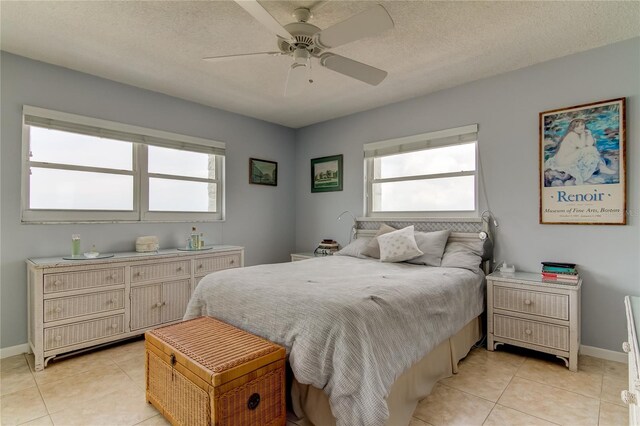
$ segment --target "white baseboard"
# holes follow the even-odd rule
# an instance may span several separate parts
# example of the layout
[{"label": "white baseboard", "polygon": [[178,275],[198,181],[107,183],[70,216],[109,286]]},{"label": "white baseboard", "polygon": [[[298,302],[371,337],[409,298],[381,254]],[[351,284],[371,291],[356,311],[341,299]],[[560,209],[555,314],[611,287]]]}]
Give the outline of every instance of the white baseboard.
[{"label": "white baseboard", "polygon": [[628,357],[627,353],[608,350],[596,347],[581,345],[580,348],[580,354],[617,362],[628,363]]},{"label": "white baseboard", "polygon": [[29,353],[31,352],[29,344],[25,342],[25,344],[18,345],[10,347],[4,348],[0,348],[0,359],[1,359],[21,354],[25,353]]}]

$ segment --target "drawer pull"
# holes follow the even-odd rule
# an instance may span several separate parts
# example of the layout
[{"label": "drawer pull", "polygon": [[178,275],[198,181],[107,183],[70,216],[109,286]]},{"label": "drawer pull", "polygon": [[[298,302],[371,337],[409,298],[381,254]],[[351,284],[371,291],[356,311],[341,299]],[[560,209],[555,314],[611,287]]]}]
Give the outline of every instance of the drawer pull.
[{"label": "drawer pull", "polygon": [[56,287],[57,287],[57,286],[62,284],[62,281],[58,280],[56,280],[53,282],[53,286]]},{"label": "drawer pull", "polygon": [[58,342],[62,340],[62,336],[59,335],[55,337],[55,341],[56,341]]},{"label": "drawer pull", "polygon": [[524,302],[525,305],[531,305],[532,303],[533,302],[529,299],[525,299]]},{"label": "drawer pull", "polygon": [[528,335],[531,335],[532,334],[532,330],[530,329],[525,329],[525,333]]},{"label": "drawer pull", "polygon": [[107,303],[107,304],[112,305],[116,303],[117,301],[117,299],[116,298],[112,298],[108,300]]},{"label": "drawer pull", "polygon": [[137,277],[141,277],[145,274],[141,271],[138,271],[136,274]]},{"label": "drawer pull", "polygon": [[183,269],[180,265],[177,269],[177,272],[181,272]]},{"label": "drawer pull", "polygon": [[198,269],[202,269],[203,268],[203,264],[199,264],[197,267]]},{"label": "drawer pull", "polygon": [[62,312],[62,308],[58,306],[58,308],[57,306],[54,310],[55,313],[60,313]]},{"label": "drawer pull", "polygon": [[117,323],[113,323],[112,325],[111,323],[111,328],[115,330],[116,329],[118,328],[118,324]]},{"label": "drawer pull", "polygon": [[622,348],[625,353],[627,353],[631,352],[631,344],[628,342],[623,342],[622,344]]},{"label": "drawer pull", "polygon": [[258,406],[260,403],[261,399],[260,394],[256,393],[253,393],[249,398],[247,404],[247,408],[250,410],[255,410]]},{"label": "drawer pull", "polygon": [[637,398],[635,394],[627,390],[623,390],[621,393],[621,400],[627,405],[633,404],[637,404],[638,402]]},{"label": "drawer pull", "polygon": [[107,278],[107,279],[114,280],[117,278],[117,274],[114,273],[110,274]]},{"label": "drawer pull", "polygon": [[235,261],[233,260],[235,259],[231,259],[230,261],[230,265],[231,263],[233,265]]}]

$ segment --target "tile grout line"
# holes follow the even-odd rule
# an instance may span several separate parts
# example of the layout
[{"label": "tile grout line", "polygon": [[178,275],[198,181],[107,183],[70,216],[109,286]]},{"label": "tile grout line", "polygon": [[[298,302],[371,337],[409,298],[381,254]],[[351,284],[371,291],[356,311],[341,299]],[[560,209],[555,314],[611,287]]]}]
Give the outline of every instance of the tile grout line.
[{"label": "tile grout line", "polygon": [[495,404],[495,405],[492,411],[496,408],[495,407],[499,405],[502,407],[508,408],[523,414],[528,415],[541,420],[546,421],[550,423],[556,424],[558,423],[553,422],[531,414],[530,413],[526,413],[515,408],[510,407],[501,405],[499,403],[499,401],[503,395],[506,390],[509,386],[515,377],[523,378],[517,375],[526,362],[526,361],[530,359],[529,357],[525,357],[525,361],[521,364],[513,375],[506,387],[504,388]]}]

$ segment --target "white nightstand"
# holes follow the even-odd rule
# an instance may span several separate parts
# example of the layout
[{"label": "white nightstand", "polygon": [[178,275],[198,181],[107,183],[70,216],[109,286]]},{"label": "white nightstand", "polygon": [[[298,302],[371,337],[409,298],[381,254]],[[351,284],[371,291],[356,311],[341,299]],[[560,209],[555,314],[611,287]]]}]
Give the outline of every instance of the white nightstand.
[{"label": "white nightstand", "polygon": [[544,282],[540,273],[516,272],[509,275],[496,272],[487,276],[487,299],[488,349],[492,351],[499,345],[505,343],[553,354],[562,359],[571,371],[578,371],[578,355],[580,340],[580,303],[582,279],[576,285]]}]

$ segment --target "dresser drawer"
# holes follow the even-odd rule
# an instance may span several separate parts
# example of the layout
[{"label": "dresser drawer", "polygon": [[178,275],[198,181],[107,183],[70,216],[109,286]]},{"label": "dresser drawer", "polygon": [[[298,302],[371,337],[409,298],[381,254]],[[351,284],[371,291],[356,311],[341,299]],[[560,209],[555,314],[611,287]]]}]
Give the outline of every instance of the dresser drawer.
[{"label": "dresser drawer", "polygon": [[124,289],[104,292],[44,300],[44,322],[55,321],[85,315],[116,310],[124,308]]},{"label": "dresser drawer", "polygon": [[45,350],[51,350],[73,345],[114,335],[124,333],[124,315],[117,315],[57,327],[45,328],[44,333],[44,346]]},{"label": "dresser drawer", "polygon": [[48,274],[44,274],[44,293],[50,293],[112,285],[124,284],[124,267],[113,268],[75,272]]},{"label": "dresser drawer", "polygon": [[493,328],[494,336],[506,338],[565,351],[569,351],[569,327],[527,320],[494,314],[493,319]]},{"label": "dresser drawer", "polygon": [[164,280],[176,277],[186,276],[190,276],[190,260],[182,260],[184,261],[179,261],[132,266],[131,269],[131,283],[142,282],[157,279],[162,279]]},{"label": "dresser drawer", "polygon": [[493,288],[493,305],[495,309],[500,309],[537,315],[564,320],[569,320],[569,295],[531,291],[520,289],[497,286]]},{"label": "dresser drawer", "polygon": [[200,276],[217,271],[241,266],[241,256],[239,252],[225,255],[200,258],[194,259],[194,273],[196,276]]}]

